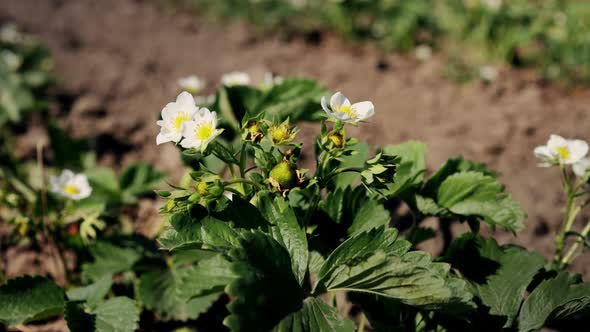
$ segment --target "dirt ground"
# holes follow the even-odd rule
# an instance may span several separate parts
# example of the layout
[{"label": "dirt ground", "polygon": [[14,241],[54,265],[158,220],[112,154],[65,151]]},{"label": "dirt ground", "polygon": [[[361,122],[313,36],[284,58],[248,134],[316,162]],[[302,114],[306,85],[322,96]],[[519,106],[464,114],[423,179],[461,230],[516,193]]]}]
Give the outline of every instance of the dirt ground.
[{"label": "dirt ground", "polygon": [[[555,170],[538,168],[532,151],[535,146],[545,143],[551,133],[590,140],[590,90],[568,93],[540,84],[527,73],[503,70],[496,82],[490,85],[474,82],[467,85],[458,85],[441,77],[442,61],[438,57],[423,65],[408,57],[384,55],[370,47],[349,44],[327,35],[315,42],[298,39],[287,42],[274,38],[261,39],[249,31],[244,24],[207,24],[185,13],[176,13],[156,7],[153,1],[129,0],[2,0],[0,4],[0,21],[14,21],[25,30],[38,35],[52,51],[56,73],[62,80],[56,96],[72,109],[65,121],[75,135],[82,137],[98,137],[97,148],[104,164],[116,166],[138,160],[153,163],[176,179],[182,172],[176,150],[172,145],[156,147],[155,138],[158,130],[155,121],[163,105],[174,99],[177,93],[176,79],[187,74],[196,74],[216,83],[223,72],[243,70],[260,76],[266,69],[283,75],[312,77],[334,90],[341,90],[353,100],[373,100],[377,112],[369,123],[361,126],[354,134],[374,144],[396,143],[410,139],[422,140],[428,147],[428,167],[432,171],[450,157],[461,154],[466,158],[485,162],[502,173],[501,180],[529,214],[527,229],[516,236],[500,234],[502,241],[522,244],[539,250],[549,257],[553,249],[553,235],[560,221],[563,203],[558,174]],[[589,275],[590,266],[581,260],[573,270]],[[306,126],[301,134],[311,137],[312,131]]]}]

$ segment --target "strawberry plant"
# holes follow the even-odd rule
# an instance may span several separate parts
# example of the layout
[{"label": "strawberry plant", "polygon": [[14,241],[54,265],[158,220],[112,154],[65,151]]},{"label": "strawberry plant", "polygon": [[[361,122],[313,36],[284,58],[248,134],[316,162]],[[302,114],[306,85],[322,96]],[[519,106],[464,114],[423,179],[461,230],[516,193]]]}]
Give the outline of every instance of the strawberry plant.
[{"label": "strawberry plant", "polygon": [[[562,231],[556,235],[555,258],[551,261],[526,248],[499,244],[494,238],[483,235],[482,228],[516,233],[524,228],[525,212],[504,189],[496,172],[484,165],[455,156],[430,175],[426,172],[425,145],[416,140],[372,149],[348,133],[351,126],[361,126],[376,113],[371,101],[352,102],[341,93],[331,94],[311,80],[285,79],[263,87],[251,86],[243,75],[231,74],[202,108],[189,92],[182,92],[162,109],[156,144],[176,144],[188,168],[188,178],[156,193],[166,201],[160,212],[167,220],[156,241],[127,233],[113,225],[109,231],[97,232],[86,242],[87,254],[78,261],[64,289],[46,278],[25,276],[10,279],[0,286],[0,320],[11,327],[63,314],[71,331],[132,331],[142,327],[165,331],[182,326],[235,331],[362,331],[369,326],[376,331],[436,331],[479,330],[534,331],[546,327],[566,330],[586,319],[590,301],[590,285],[566,270],[588,243],[588,226],[578,233],[573,226],[586,201],[588,186],[588,145],[584,141],[552,136],[547,144],[534,150],[543,165],[561,169],[566,197],[566,209]],[[147,193],[161,176],[148,166],[133,166],[116,177],[111,170],[86,166],[89,158],[61,156],[56,148],[54,164],[61,169],[71,168],[85,175],[67,170],[48,181],[52,189],[44,208],[42,188],[30,187],[34,202],[9,207],[26,218],[51,220],[50,226],[60,223],[65,212],[89,206],[103,206],[96,218],[103,220],[118,219],[117,207],[133,203],[138,196]],[[295,122],[317,121],[319,133],[311,147],[302,145]],[[440,232],[444,235],[443,251],[437,257],[420,250],[420,244]],[[410,209],[403,223],[392,216],[402,202]],[[452,234],[450,224],[463,223],[468,226],[463,234]],[[344,301],[359,309],[358,316],[340,310]],[[437,217],[440,228],[426,227],[425,219]],[[56,128],[49,130],[54,140],[68,138]],[[311,170],[300,166],[312,152]],[[68,146],[80,147],[84,144],[70,139]],[[183,82],[201,88],[196,79]],[[18,190],[8,177],[6,183]]]}]

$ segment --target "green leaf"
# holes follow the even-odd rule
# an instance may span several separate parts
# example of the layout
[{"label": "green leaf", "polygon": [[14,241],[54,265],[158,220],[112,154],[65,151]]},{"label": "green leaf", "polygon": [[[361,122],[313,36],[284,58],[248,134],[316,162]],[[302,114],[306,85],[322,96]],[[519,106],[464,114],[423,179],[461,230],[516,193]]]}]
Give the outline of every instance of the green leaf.
[{"label": "green leaf", "polygon": [[165,174],[157,170],[153,166],[143,163],[138,163],[128,167],[122,171],[119,177],[119,186],[123,192],[125,202],[134,202],[138,196],[144,195],[153,191],[157,185],[159,185],[165,177]]},{"label": "green leaf", "polygon": [[328,90],[318,85],[314,80],[300,79],[286,79],[282,83],[274,85],[256,104],[249,113],[250,118],[263,113],[263,118],[272,121],[279,123],[289,118],[292,123],[296,123],[302,121],[319,121],[323,116],[323,112],[319,102],[322,96],[327,94]]},{"label": "green leaf", "polygon": [[94,262],[83,264],[82,267],[82,275],[83,279],[97,281],[103,277],[126,271],[131,270],[135,263],[137,263],[142,257],[142,251],[136,247],[131,247],[119,246],[106,241],[99,241],[89,248],[91,254],[94,258]]},{"label": "green leaf", "polygon": [[277,324],[287,315],[297,310],[301,307],[304,297],[303,291],[292,271],[291,260],[287,251],[281,244],[268,235],[258,231],[244,232],[240,241],[241,247],[230,251],[230,256],[233,260],[232,269],[238,277],[226,287],[227,292],[235,297],[233,301],[228,304],[228,308],[231,314],[223,321],[233,331],[268,331]]},{"label": "green leaf", "polygon": [[495,274],[489,277],[486,284],[478,285],[478,294],[484,304],[490,308],[490,314],[508,317],[504,327],[511,327],[517,315],[528,285],[532,282],[533,278],[537,273],[545,264],[545,260],[539,253],[530,253],[525,250],[519,248],[513,247],[504,250],[504,254],[499,261],[500,267]]},{"label": "green leaf", "polygon": [[436,198],[436,195],[441,184],[445,180],[451,175],[456,173],[472,171],[482,173],[482,174],[496,178],[498,173],[489,168],[483,163],[478,163],[464,159],[462,157],[449,158],[442,167],[428,179],[423,188],[421,194],[426,197]]},{"label": "green leaf", "polygon": [[590,283],[578,283],[577,278],[571,277],[566,272],[562,272],[552,279],[544,280],[529,296],[523,305],[519,317],[519,331],[524,332],[535,331],[541,328],[548,323],[553,323],[573,316],[577,314],[583,313],[587,315],[590,311]]},{"label": "green leaf", "polygon": [[[340,169],[351,168],[363,168],[368,157],[369,150],[369,146],[366,142],[362,142],[346,148],[352,150],[352,154],[339,157],[340,163],[336,166]],[[335,176],[330,182],[330,186],[334,186],[334,189],[343,188],[343,189],[349,186],[352,186],[359,177],[359,174],[355,172],[345,172]]]},{"label": "green leaf", "polygon": [[493,228],[499,226],[511,232],[516,232],[524,228],[523,221],[526,217],[525,213],[521,208],[509,195],[504,193],[504,186],[497,182],[493,177],[475,172],[464,172],[449,176],[446,180],[441,183],[438,193],[438,205],[446,208],[455,214],[467,217],[480,217]]},{"label": "green leaf", "polygon": [[327,258],[319,272],[315,293],[325,290],[330,291],[342,290],[372,293],[397,299],[406,304],[431,309],[443,309],[451,311],[463,311],[468,310],[472,307],[471,294],[467,291],[465,283],[459,279],[450,277],[449,273],[450,265],[442,263],[433,263],[430,256],[426,253],[417,251],[407,252],[410,246],[409,242],[397,238],[397,231],[393,229],[378,228],[360,234],[345,241]]},{"label": "green leaf", "polygon": [[355,326],[353,322],[348,319],[341,316],[337,309],[328,305],[318,298],[309,297],[305,299],[302,308],[297,311],[290,314],[279,322],[272,330],[274,332],[281,332],[300,331],[309,332],[322,331],[345,332],[351,332],[355,331]]},{"label": "green leaf", "polygon": [[10,280],[5,284],[0,287],[0,322],[3,322],[10,326],[43,319],[57,315],[62,313],[65,300],[63,290],[49,279],[42,277],[23,276]]},{"label": "green leaf", "polygon": [[171,250],[186,248],[200,247],[201,243],[201,230],[202,224],[196,220],[194,221],[187,213],[175,213],[170,216],[170,223],[173,228],[168,228],[162,233],[158,239],[158,241],[164,249]]},{"label": "green leaf", "polygon": [[394,183],[387,185],[387,189],[386,194],[393,197],[405,195],[407,191],[416,189],[421,187],[426,169],[425,160],[425,154],[426,148],[423,143],[416,141],[410,141],[396,145],[388,145],[384,147],[382,151],[384,155],[401,157],[400,163],[396,170],[394,178]]},{"label": "green leaf", "polygon": [[235,227],[247,229],[265,228],[268,227],[269,223],[263,216],[257,207],[234,194],[233,200],[229,201],[227,207],[221,211],[213,213],[212,215],[219,220],[231,222]]},{"label": "green leaf", "polygon": [[99,305],[93,310],[89,312],[85,311],[80,305],[74,302],[68,302],[66,306],[65,316],[68,326],[71,331],[99,332],[130,332],[135,331],[138,327],[139,315],[139,311],[134,301],[126,297],[115,297],[104,302]]},{"label": "green leaf", "polygon": [[104,167],[95,167],[85,171],[92,189],[92,198],[96,198],[105,201],[118,202],[121,198],[121,191],[116,177],[112,169]]},{"label": "green leaf", "polygon": [[138,295],[145,307],[156,312],[165,320],[172,319],[185,321],[189,319],[196,319],[212,305],[223,293],[223,289],[234,277],[228,262],[218,255],[200,262],[196,266],[188,266],[177,264],[173,264],[168,268],[157,269],[143,274],[140,279],[138,289]]},{"label": "green leaf", "polygon": [[247,86],[235,86],[231,87],[223,86],[218,89],[216,98],[216,102],[212,107],[212,111],[218,111],[221,117],[220,125],[224,127],[228,127],[237,133],[240,129],[240,124],[247,111],[253,109],[260,99],[263,93],[255,88]]},{"label": "green leaf", "polygon": [[320,208],[326,212],[333,221],[345,228],[348,235],[353,236],[359,233],[388,224],[391,220],[390,214],[380,202],[369,197],[364,187],[360,186],[354,189],[350,188],[340,189],[328,193],[327,197],[320,203]]},{"label": "green leaf", "polygon": [[85,301],[87,306],[93,307],[103,299],[107,294],[111,288],[112,284],[112,275],[107,274],[97,280],[95,283],[82,287],[75,288],[68,291],[67,292],[68,299],[72,301]]},{"label": "green leaf", "polygon": [[305,231],[298,221],[294,211],[286,201],[281,197],[275,197],[273,201],[269,195],[260,195],[258,203],[267,219],[276,226],[271,228],[271,233],[274,239],[278,241],[289,253],[293,271],[300,285],[302,285],[307,272],[309,255],[306,235]]}]

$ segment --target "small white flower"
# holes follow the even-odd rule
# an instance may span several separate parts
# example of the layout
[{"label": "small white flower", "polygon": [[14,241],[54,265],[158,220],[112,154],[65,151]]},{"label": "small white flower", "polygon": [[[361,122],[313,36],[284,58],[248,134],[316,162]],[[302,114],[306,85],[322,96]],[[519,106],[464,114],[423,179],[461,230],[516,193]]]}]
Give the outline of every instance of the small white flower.
[{"label": "small white flower", "polygon": [[583,177],[585,176],[588,169],[590,169],[590,158],[584,158],[572,165],[572,169],[575,175],[579,177]]},{"label": "small white flower", "polygon": [[183,133],[184,138],[181,143],[181,146],[185,148],[192,148],[204,150],[211,141],[221,133],[224,129],[217,129],[217,117],[215,112],[211,112],[208,108],[200,108],[194,115],[192,119],[186,122],[184,126]]},{"label": "small white flower", "polygon": [[334,119],[352,123],[357,123],[366,119],[374,115],[374,106],[372,102],[366,101],[359,102],[351,105],[350,101],[340,92],[336,92],[330,99],[330,107],[327,106],[326,98],[322,96],[321,103],[322,107],[329,117]]},{"label": "small white flower", "polygon": [[415,56],[418,60],[422,62],[426,62],[430,60],[432,56],[432,48],[428,45],[420,45],[416,47],[415,52]]},{"label": "small white flower", "polygon": [[159,145],[163,143],[170,142],[178,143],[181,139],[183,130],[185,123],[191,119],[198,110],[193,97],[191,94],[185,91],[179,94],[175,102],[168,103],[161,111],[162,120],[157,121],[157,125],[161,127],[160,132],[156,139],[156,143]]},{"label": "small white flower", "polygon": [[250,77],[247,73],[241,72],[231,72],[223,75],[221,79],[221,83],[225,86],[231,87],[234,86],[245,86],[249,85],[251,81]]},{"label": "small white flower", "polygon": [[59,176],[50,176],[51,191],[68,198],[75,200],[79,200],[89,197],[92,191],[87,178],[84,174],[76,174],[69,170],[65,169]]},{"label": "small white flower", "polygon": [[488,65],[481,67],[479,72],[480,76],[481,79],[486,82],[492,82],[496,80],[498,75],[497,69],[495,67]]},{"label": "small white flower", "polygon": [[187,91],[193,94],[198,94],[199,92],[205,88],[206,84],[204,80],[195,75],[192,75],[188,76],[179,78],[177,82],[178,84],[182,90]]},{"label": "small white flower", "polygon": [[535,156],[542,160],[541,166],[547,167],[556,164],[567,164],[569,165],[578,163],[587,155],[589,148],[587,142],[580,140],[570,140],[557,135],[551,135],[550,138],[545,146],[538,146],[534,151]]}]

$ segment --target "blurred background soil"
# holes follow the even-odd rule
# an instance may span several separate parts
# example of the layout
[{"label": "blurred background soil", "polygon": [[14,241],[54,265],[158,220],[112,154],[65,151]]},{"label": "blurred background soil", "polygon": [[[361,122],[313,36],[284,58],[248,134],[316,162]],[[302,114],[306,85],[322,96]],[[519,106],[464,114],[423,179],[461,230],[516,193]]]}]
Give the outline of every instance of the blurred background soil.
[{"label": "blurred background soil", "polygon": [[[240,70],[261,78],[266,69],[284,76],[303,76],[315,78],[331,89],[342,91],[353,100],[373,100],[377,112],[369,123],[354,129],[352,134],[376,145],[400,142],[411,139],[421,140],[428,145],[427,165],[431,172],[448,158],[461,154],[466,158],[485,162],[503,174],[500,178],[517,201],[522,203],[529,216],[526,230],[517,235],[499,234],[500,241],[520,244],[537,249],[549,257],[553,249],[553,236],[562,215],[563,200],[558,173],[554,170],[538,168],[532,152],[534,147],[545,143],[551,133],[590,140],[590,90],[563,91],[540,83],[527,71],[502,70],[496,82],[489,85],[479,82],[460,85],[441,77],[442,59],[435,57],[424,65],[408,57],[388,55],[365,45],[345,43],[327,34],[285,41],[273,37],[262,39],[241,23],[210,25],[189,14],[158,7],[153,1],[125,0],[5,0],[0,2],[0,21],[15,21],[23,30],[37,35],[50,48],[55,64],[55,74],[62,79],[54,94],[67,112],[62,112],[61,124],[77,137],[97,138],[97,148],[102,164],[118,168],[133,161],[144,160],[167,172],[175,182],[183,173],[177,149],[172,145],[156,146],[155,139],[158,130],[155,122],[162,107],[178,95],[177,78],[195,73],[214,85],[225,72]],[[140,206],[139,214],[144,221],[145,232],[150,233],[158,219],[157,204],[149,201]],[[25,155],[38,138],[33,130],[22,137],[19,148]],[[298,137],[310,144],[317,126],[303,125]],[[573,269],[588,276],[590,272],[589,260],[581,258]],[[12,265],[22,272],[21,264],[13,260]]]}]

